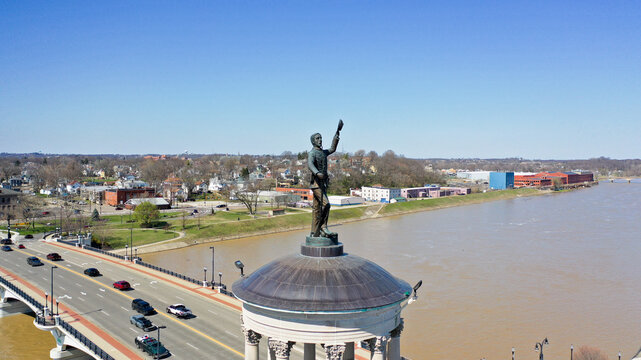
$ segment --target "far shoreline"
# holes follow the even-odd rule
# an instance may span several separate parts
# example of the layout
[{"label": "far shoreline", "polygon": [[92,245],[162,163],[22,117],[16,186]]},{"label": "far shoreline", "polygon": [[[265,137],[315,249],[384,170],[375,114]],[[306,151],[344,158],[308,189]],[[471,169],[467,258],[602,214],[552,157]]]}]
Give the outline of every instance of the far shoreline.
[{"label": "far shoreline", "polygon": [[[548,189],[543,189],[522,188],[513,189],[439,198],[425,199],[389,204],[374,204],[350,208],[333,207],[330,217],[330,227],[355,222],[416,213],[481,203],[525,197],[547,195],[559,192]],[[308,229],[310,226],[308,221],[304,221],[295,225],[281,227],[273,226],[263,230],[239,232],[221,236],[180,239],[172,239],[137,247],[139,254],[144,254],[168,251],[206,243],[213,243],[243,238],[275,234]],[[589,187],[598,184],[598,181],[585,185]],[[263,220],[273,220],[278,218],[262,219]],[[561,191],[574,190],[581,187]],[[113,252],[125,251],[120,249]],[[343,210],[348,214],[342,214]],[[302,216],[310,214],[298,214]],[[284,215],[284,217],[293,215]]]}]

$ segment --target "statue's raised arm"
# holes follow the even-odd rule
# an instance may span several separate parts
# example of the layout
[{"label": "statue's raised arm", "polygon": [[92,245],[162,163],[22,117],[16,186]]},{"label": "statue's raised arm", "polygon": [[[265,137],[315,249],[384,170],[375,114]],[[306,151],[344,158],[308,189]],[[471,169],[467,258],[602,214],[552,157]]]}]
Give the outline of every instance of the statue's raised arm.
[{"label": "statue's raised arm", "polygon": [[339,120],[338,127],[333,139],[331,148],[327,150],[322,150],[322,136],[318,133],[311,135],[310,139],[313,147],[308,154],[308,167],[311,173],[310,183],[310,187],[313,193],[313,218],[312,223],[311,236],[316,237],[320,236],[334,238],[336,237],[336,233],[331,232],[327,226],[329,214],[330,206],[327,196],[327,188],[329,184],[327,160],[327,156],[335,152],[338,145],[340,132],[343,126],[343,121]]}]

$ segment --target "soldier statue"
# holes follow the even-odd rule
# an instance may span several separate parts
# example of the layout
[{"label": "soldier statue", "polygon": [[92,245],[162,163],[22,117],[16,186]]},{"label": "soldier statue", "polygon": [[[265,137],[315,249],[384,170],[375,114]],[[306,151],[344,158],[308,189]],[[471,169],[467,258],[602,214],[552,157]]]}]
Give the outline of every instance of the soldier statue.
[{"label": "soldier statue", "polygon": [[329,216],[330,206],[327,194],[327,188],[329,184],[327,158],[331,154],[335,152],[339,141],[339,134],[344,122],[340,119],[337,131],[333,139],[331,148],[326,150],[322,150],[322,136],[318,133],[311,135],[310,139],[313,146],[312,150],[308,154],[308,165],[311,175],[310,187],[313,193],[313,215],[311,231],[311,237],[317,237],[321,236],[331,238],[336,238],[337,234],[329,230],[327,225]]}]

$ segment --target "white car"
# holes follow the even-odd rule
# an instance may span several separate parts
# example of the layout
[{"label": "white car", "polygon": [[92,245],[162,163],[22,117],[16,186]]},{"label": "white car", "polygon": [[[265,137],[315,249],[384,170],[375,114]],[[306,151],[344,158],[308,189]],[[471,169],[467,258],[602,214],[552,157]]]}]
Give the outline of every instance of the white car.
[{"label": "white car", "polygon": [[182,317],[184,318],[192,316],[192,314],[191,310],[185,307],[185,305],[181,304],[174,304],[167,307],[167,313],[169,313],[177,316],[178,317]]}]

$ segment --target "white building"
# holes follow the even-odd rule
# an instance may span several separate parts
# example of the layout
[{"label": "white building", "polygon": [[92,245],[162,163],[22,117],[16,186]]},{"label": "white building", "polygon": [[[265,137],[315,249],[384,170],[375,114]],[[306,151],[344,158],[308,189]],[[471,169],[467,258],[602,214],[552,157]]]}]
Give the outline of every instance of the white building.
[{"label": "white building", "polygon": [[328,196],[329,203],[333,206],[337,206],[356,205],[364,203],[364,199],[360,197],[352,196]]},{"label": "white building", "polygon": [[361,197],[367,201],[382,202],[387,203],[393,198],[401,196],[401,189],[397,188],[371,187],[367,187],[363,186],[361,189]]},{"label": "white building", "polygon": [[490,172],[491,171],[459,171],[455,174],[457,178],[464,179],[472,181],[485,182],[489,182]]}]

